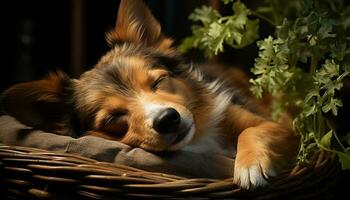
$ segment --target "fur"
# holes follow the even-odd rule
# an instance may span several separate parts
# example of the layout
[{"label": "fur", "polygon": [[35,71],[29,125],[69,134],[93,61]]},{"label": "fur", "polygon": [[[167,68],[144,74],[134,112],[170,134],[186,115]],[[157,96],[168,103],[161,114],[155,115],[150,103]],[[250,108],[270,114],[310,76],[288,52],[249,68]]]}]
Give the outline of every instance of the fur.
[{"label": "fur", "polygon": [[[107,39],[112,49],[104,55],[93,69],[86,72],[78,79],[70,79],[61,72],[52,73],[43,80],[15,85],[3,93],[1,100],[2,109],[22,122],[37,128],[75,137],[86,135],[92,135],[122,142],[134,147],[139,147],[155,152],[184,150],[205,153],[223,154],[235,157],[234,181],[245,189],[266,185],[268,177],[274,175],[293,161],[298,143],[288,125],[270,121],[267,117],[266,109],[249,95],[246,88],[248,84],[239,72],[214,66],[200,67],[185,63],[176,49],[172,45],[172,40],[162,34],[160,25],[141,0],[121,0],[115,29],[107,33]],[[219,73],[213,71],[219,69]]]}]

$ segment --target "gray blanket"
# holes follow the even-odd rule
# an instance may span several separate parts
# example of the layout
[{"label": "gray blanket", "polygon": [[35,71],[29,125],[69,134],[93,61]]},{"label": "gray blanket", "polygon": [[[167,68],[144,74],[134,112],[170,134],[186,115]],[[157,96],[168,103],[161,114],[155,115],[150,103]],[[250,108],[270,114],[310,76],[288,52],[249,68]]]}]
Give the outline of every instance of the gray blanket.
[{"label": "gray blanket", "polygon": [[76,139],[66,136],[62,136],[37,130],[22,124],[15,119],[9,116],[0,116],[0,143],[7,145],[11,145],[33,147],[59,152],[76,154],[102,161],[126,165],[150,171],[154,171],[173,174],[190,177],[226,178],[232,176],[234,160],[230,158],[219,155],[200,154],[191,152],[181,151],[164,155],[159,155],[151,153],[139,148],[133,148],[127,145],[117,142],[91,136],[86,136]]}]

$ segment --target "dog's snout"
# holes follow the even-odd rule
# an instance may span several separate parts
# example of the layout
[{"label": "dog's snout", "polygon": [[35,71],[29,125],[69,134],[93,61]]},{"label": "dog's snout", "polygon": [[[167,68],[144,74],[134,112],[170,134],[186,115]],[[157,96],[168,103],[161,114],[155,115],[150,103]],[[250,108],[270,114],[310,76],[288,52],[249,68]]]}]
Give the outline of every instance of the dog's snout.
[{"label": "dog's snout", "polygon": [[161,134],[167,134],[176,132],[179,126],[181,121],[181,117],[180,115],[175,109],[171,108],[166,108],[168,109],[163,110],[154,121],[154,122],[153,126],[156,131]]}]

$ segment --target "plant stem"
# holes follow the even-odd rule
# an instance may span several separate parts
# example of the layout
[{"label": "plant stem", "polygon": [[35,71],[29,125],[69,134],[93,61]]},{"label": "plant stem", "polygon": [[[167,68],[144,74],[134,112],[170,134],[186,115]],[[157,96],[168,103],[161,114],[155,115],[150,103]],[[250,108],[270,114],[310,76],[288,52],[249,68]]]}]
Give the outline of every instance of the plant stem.
[{"label": "plant stem", "polygon": [[344,152],[345,152],[346,149],[341,142],[335,131],[333,131],[334,134],[333,135],[336,139],[338,143]]},{"label": "plant stem", "polygon": [[[346,149],[340,140],[338,136],[335,131],[333,131],[333,135],[341,148],[343,149],[344,152]],[[329,129],[333,129],[329,121],[325,119],[326,124]]]},{"label": "plant stem", "polygon": [[311,77],[313,77],[315,75],[318,61],[315,57],[315,55],[312,55],[311,58],[310,72],[309,72]]},{"label": "plant stem", "polygon": [[318,130],[318,134],[319,138],[317,139],[320,139],[320,135],[325,133],[324,122],[325,119],[324,118],[322,114],[322,110],[321,112],[320,108],[316,114],[317,114],[317,119],[318,125],[317,123]]},{"label": "plant stem", "polygon": [[222,18],[218,19],[219,23],[223,23],[222,22],[227,20],[232,16],[226,16],[224,17],[220,17]]},{"label": "plant stem", "polygon": [[[317,139],[320,139],[320,133],[318,129],[318,112],[312,115],[313,116],[313,120],[312,125],[315,136]],[[314,97],[314,105],[316,102],[316,97]]]},{"label": "plant stem", "polygon": [[267,17],[255,11],[251,11],[251,14],[257,17],[262,19],[267,22],[273,26],[275,26],[277,25],[273,22],[275,21],[273,21]]},{"label": "plant stem", "polygon": [[[322,116],[322,114],[318,108],[318,110],[314,115],[313,113],[313,118],[312,127],[314,132],[317,139],[320,139],[321,132],[320,131],[320,127],[319,127],[321,123],[320,123]],[[316,72],[317,64],[317,58],[316,60],[315,55],[312,55],[311,58],[310,72],[309,72],[311,77],[315,77],[314,76]],[[316,98],[318,97],[313,97],[313,103],[316,104],[318,99]]]},{"label": "plant stem", "polygon": [[278,24],[279,22],[277,11],[278,7],[276,6],[276,2],[273,0],[269,0],[269,3],[272,8],[273,12],[272,13],[274,20],[272,21],[275,21],[271,24]]}]

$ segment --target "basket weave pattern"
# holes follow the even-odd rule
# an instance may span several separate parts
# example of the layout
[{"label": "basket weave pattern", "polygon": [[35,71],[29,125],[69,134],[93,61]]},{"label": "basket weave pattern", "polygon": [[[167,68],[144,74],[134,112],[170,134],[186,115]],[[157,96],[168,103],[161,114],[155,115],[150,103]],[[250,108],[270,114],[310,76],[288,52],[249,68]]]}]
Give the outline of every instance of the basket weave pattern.
[{"label": "basket weave pattern", "polygon": [[180,199],[190,197],[196,199],[246,198],[263,199],[268,199],[292,197],[308,198],[325,196],[332,183],[332,179],[339,171],[339,166],[335,161],[335,155],[321,152],[316,156],[311,166],[296,166],[291,170],[285,172],[276,177],[269,179],[270,185],[264,188],[252,191],[244,191],[234,184],[232,178],[223,180],[198,178],[187,178],[161,173],[150,172],[122,165],[101,162],[73,154],[51,152],[34,148],[10,146],[0,146],[0,193],[8,198],[15,199],[124,199],[139,198],[163,199],[167,198]]}]

